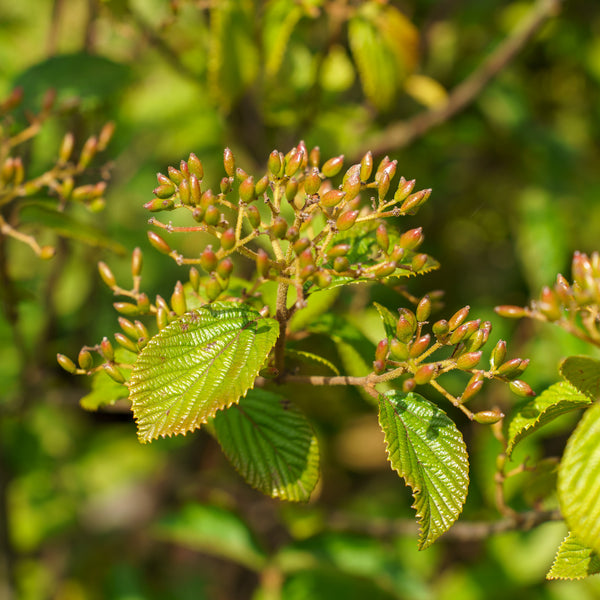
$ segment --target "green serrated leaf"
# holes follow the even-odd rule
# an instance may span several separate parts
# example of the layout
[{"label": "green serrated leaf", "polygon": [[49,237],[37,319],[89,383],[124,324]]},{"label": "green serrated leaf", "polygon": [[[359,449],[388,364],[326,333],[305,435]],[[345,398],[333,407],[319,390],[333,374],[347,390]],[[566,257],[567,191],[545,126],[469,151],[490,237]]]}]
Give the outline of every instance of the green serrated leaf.
[{"label": "green serrated leaf", "polygon": [[600,360],[587,356],[569,356],[562,361],[559,368],[560,374],[568,381],[580,391],[588,396],[593,400],[600,399]]},{"label": "green serrated leaf", "polygon": [[518,405],[515,409],[508,426],[507,445],[506,453],[509,458],[519,441],[536,431],[552,420],[570,411],[582,408],[590,404],[591,400],[568,382],[560,382],[551,386],[539,395]]},{"label": "green serrated leaf", "polygon": [[600,558],[596,552],[579,541],[571,531],[561,544],[558,550],[553,564],[547,575],[547,579],[581,579],[594,574],[600,573]]},{"label": "green serrated leaf", "polygon": [[600,404],[595,404],[586,411],[569,440],[559,467],[558,480],[558,494],[562,512],[569,528],[582,543],[600,553],[600,505],[598,501],[600,494]]},{"label": "green serrated leaf", "polygon": [[420,530],[419,549],[426,548],[448,529],[458,517],[466,499],[469,479],[468,474],[468,456],[462,436],[453,421],[441,409],[418,394],[412,393],[406,394],[395,390],[380,395],[379,421],[384,432],[390,464],[412,489]]},{"label": "green serrated leaf", "polygon": [[220,507],[195,503],[186,505],[177,512],[162,519],[153,529],[154,535],[159,539],[175,543],[184,547],[232,560],[252,570],[260,570],[266,562],[266,556],[248,527],[240,517],[230,511]]},{"label": "green serrated leaf", "polygon": [[288,348],[284,351],[286,355],[305,363],[316,363],[326,367],[336,375],[340,375],[340,373],[336,366],[330,361],[321,356],[309,352]]},{"label": "green serrated leaf", "polygon": [[38,203],[27,203],[20,210],[20,219],[22,224],[40,225],[55,232],[59,236],[77,241],[95,247],[105,248],[121,255],[125,255],[125,248],[119,243],[107,236],[100,230],[93,226],[82,222],[65,213]]},{"label": "green serrated leaf", "polygon": [[264,390],[251,390],[240,403],[216,414],[213,422],[216,436],[225,455],[249,484],[269,496],[292,501],[307,501],[319,478],[319,456],[317,440],[308,421],[298,408],[281,396]]},{"label": "green serrated leaf", "polygon": [[278,337],[279,325],[275,319],[263,318],[256,311],[232,302],[214,304],[189,312],[170,324],[150,340],[137,359],[129,382],[130,396],[140,439],[144,443],[161,436],[185,433],[201,426],[219,410],[226,408],[240,399],[253,384],[258,373]]},{"label": "green serrated leaf", "polygon": [[398,318],[395,314],[386,307],[374,301],[374,305],[380,315],[385,329],[386,335],[389,339],[395,337],[396,333],[396,326]]}]

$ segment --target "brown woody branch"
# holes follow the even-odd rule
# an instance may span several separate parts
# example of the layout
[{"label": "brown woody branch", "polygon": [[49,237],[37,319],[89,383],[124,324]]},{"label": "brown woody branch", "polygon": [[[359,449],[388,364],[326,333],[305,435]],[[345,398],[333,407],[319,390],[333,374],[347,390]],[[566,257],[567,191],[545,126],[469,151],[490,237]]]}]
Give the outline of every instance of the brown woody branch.
[{"label": "brown woody branch", "polygon": [[428,132],[432,128],[445,122],[471,104],[494,77],[498,75],[515,57],[535,35],[548,19],[558,14],[563,0],[537,0],[527,17],[483,62],[474,72],[452,90],[444,104],[436,108],[422,112],[409,119],[392,123],[381,132],[367,139],[356,152],[356,158],[362,156],[368,149],[375,154],[383,154],[407,146]]}]

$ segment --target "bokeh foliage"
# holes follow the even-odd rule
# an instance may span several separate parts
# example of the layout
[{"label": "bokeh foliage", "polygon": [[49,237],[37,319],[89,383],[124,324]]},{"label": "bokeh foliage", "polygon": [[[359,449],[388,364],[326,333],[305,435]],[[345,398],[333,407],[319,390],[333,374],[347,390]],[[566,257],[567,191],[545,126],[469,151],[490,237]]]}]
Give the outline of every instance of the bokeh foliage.
[{"label": "bokeh foliage", "polygon": [[[87,414],[76,403],[84,393],[53,364],[56,351],[75,350],[114,326],[109,295],[100,285],[95,262],[109,259],[118,275],[119,261],[111,252],[70,241],[59,245],[60,269],[39,261],[26,247],[11,247],[11,273],[21,293],[20,312],[27,343],[44,340],[23,378],[8,324],[0,318],[0,404],[7,407],[26,393],[25,407],[0,415],[1,463],[20,598],[269,598],[283,576],[283,598],[374,597],[389,598],[593,598],[598,592],[597,581],[541,583],[565,530],[561,524],[547,524],[527,533],[507,533],[488,540],[446,543],[417,554],[413,537],[373,531],[337,531],[357,517],[409,518],[410,494],[386,468],[381,433],[362,418],[368,409],[358,394],[332,390],[309,399],[302,389],[297,400],[318,424],[328,470],[318,502],[304,507],[277,505],[248,489],[222,459],[213,441],[203,434],[140,447],[130,417],[122,412]],[[72,130],[80,143],[110,119],[118,126],[107,153],[113,165],[106,210],[92,221],[129,250],[138,245],[147,249],[144,204],[150,199],[156,172],[195,151],[211,174],[221,173],[222,148],[229,145],[250,168],[275,147],[285,149],[301,139],[321,147],[324,155],[356,157],[366,150],[372,134],[384,135],[391,125],[437,105],[528,17],[534,3],[472,0],[453,7],[425,0],[378,2],[293,0],[208,2],[147,0],[65,1],[23,0],[0,7],[0,98],[21,85],[25,102],[16,116],[23,123],[28,110],[38,110],[47,87],[57,89],[56,113],[27,150],[29,169],[40,172],[54,159],[65,131]],[[556,364],[563,356],[590,351],[557,329],[501,320],[490,311],[495,304],[523,304],[568,267],[573,250],[596,250],[600,223],[600,159],[596,142],[600,128],[600,10],[595,0],[568,1],[464,111],[403,147],[385,151],[399,162],[399,173],[435,190],[414,226],[424,226],[426,251],[439,259],[443,268],[410,287],[415,296],[435,288],[444,289],[448,313],[468,303],[477,314],[492,321],[496,337],[513,337],[513,352],[532,358],[527,378],[538,391],[557,380]],[[464,431],[473,456],[471,491],[464,518],[494,518],[492,476],[497,443],[484,429]],[[350,304],[342,297],[336,305],[362,326],[364,337],[357,346],[372,356],[378,316],[363,309],[372,299],[394,308],[403,300],[392,291],[371,299],[368,288]],[[515,454],[539,457],[560,455],[573,415],[524,441]],[[144,272],[155,292],[181,277],[172,261],[148,250]],[[522,481],[508,497],[516,508],[525,503]],[[491,389],[492,403],[509,407],[513,399]],[[43,318],[51,304],[53,321]]]}]

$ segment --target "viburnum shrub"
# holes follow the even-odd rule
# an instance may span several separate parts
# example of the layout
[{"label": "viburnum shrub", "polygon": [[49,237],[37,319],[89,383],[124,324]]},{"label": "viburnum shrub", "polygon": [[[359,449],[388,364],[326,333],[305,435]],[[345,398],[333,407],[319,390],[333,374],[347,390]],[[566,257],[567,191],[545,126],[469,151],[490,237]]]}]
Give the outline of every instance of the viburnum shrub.
[{"label": "viburnum shrub", "polygon": [[[141,442],[205,428],[216,437],[226,456],[250,485],[271,496],[294,501],[307,501],[319,478],[319,447],[310,422],[280,391],[280,385],[357,386],[377,410],[391,465],[412,489],[421,532],[419,547],[426,548],[458,519],[467,495],[469,457],[459,428],[440,406],[418,392],[432,389],[471,420],[492,425],[504,417],[494,406],[474,413],[467,406],[488,379],[505,382],[519,396],[533,396],[531,388],[520,378],[529,361],[508,357],[505,341],[496,342],[488,365],[479,364],[491,331],[491,322],[470,318],[468,305],[446,318],[432,320],[432,311],[440,305],[439,291],[415,298],[400,286],[407,305],[392,310],[375,303],[385,333],[369,362],[350,361],[339,345],[343,374],[330,358],[296,348],[299,341],[319,332],[339,341],[342,326],[328,310],[337,287],[352,293],[360,282],[398,287],[407,277],[428,273],[439,263],[422,251],[423,229],[398,230],[399,217],[414,215],[430,196],[431,189],[415,191],[415,181],[395,177],[398,163],[386,157],[375,167],[371,152],[345,170],[343,155],[322,161],[318,147],[308,151],[303,142],[285,154],[274,150],[268,158],[266,172],[253,177],[238,165],[231,150],[224,150],[224,175],[217,190],[205,188],[203,165],[195,155],[157,176],[159,185],[145,207],[153,214],[148,239],[153,247],[189,269],[186,282],[179,281],[167,295],[150,298],[142,288],[142,251],[136,247],[131,260],[132,287],[121,286],[106,263],[99,263],[100,276],[120,300],[115,303],[120,331],[96,345],[83,347],[76,361],[59,354],[59,364],[71,373],[93,375],[95,392],[83,400],[89,409],[128,395]],[[453,370],[465,373],[462,393],[450,393],[444,385],[445,375]],[[191,255],[180,252],[170,238],[180,232],[198,241]],[[187,213],[189,224],[175,226],[167,217],[173,211]],[[315,374],[315,368],[330,370],[330,375]]]}]

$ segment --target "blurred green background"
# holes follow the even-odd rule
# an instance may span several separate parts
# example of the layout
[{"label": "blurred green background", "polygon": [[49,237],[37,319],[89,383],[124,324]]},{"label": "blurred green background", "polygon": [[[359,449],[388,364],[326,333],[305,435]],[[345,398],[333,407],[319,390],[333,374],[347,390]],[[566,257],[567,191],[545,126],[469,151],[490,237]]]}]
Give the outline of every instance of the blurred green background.
[{"label": "blurred green background", "polygon": [[[104,259],[119,277],[128,277],[128,258],[68,241],[58,273],[22,245],[10,245],[12,274],[24,292],[20,308],[29,344],[42,340],[37,364],[21,375],[8,324],[0,319],[0,372],[2,476],[2,507],[10,527],[2,547],[16,574],[19,600],[271,599],[281,585],[284,599],[353,598],[587,600],[600,596],[599,581],[547,582],[543,580],[566,529],[552,522],[527,533],[509,533],[473,542],[442,541],[418,554],[415,535],[370,535],[347,523],[347,517],[412,518],[410,493],[386,463],[376,420],[357,396],[349,404],[338,394],[318,395],[319,406],[304,398],[322,444],[323,476],[319,497],[306,507],[277,503],[246,487],[220,453],[216,443],[203,432],[142,447],[127,411],[85,412],[77,404],[90,382],[68,376],[54,363],[57,351],[74,356],[83,344],[93,344],[116,328],[111,295],[101,284],[94,264]],[[151,199],[157,173],[196,152],[212,187],[223,177],[222,150],[229,145],[244,169],[263,168],[271,149],[286,151],[302,139],[321,148],[323,158],[345,153],[348,165],[366,151],[372,135],[384,140],[391,125],[441,104],[452,89],[477,68],[541,3],[496,0],[355,2],[340,0],[179,0],[24,0],[0,5],[0,98],[21,85],[25,102],[15,117],[25,123],[27,110],[38,110],[45,89],[57,90],[56,113],[30,148],[28,171],[39,172],[55,159],[63,133],[72,129],[80,142],[112,119],[118,128],[107,152],[112,166],[106,209],[92,220],[130,252],[137,245],[145,251],[144,280],[150,292],[166,294],[182,275],[173,262],[149,248],[144,203]],[[443,263],[440,271],[412,282],[409,290],[418,296],[432,289],[446,290],[444,316],[469,303],[474,317],[493,320],[493,338],[510,339],[510,355],[532,358],[526,381],[539,391],[557,379],[556,366],[561,356],[590,350],[552,328],[504,321],[492,313],[496,304],[525,304],[560,272],[568,275],[573,250],[591,252],[600,246],[600,7],[597,0],[570,0],[463,111],[398,150],[386,150],[405,177],[434,192],[420,213],[397,224],[404,229],[424,226],[424,250]],[[472,456],[472,483],[464,519],[495,518],[492,478],[498,443],[481,427],[464,431]],[[560,454],[573,418],[524,443],[521,458]],[[369,290],[370,297],[394,307],[404,301],[395,293]],[[506,390],[491,387],[486,402],[510,406]],[[10,411],[11,402],[28,389],[26,410]],[[511,499],[517,508],[525,502],[523,486],[516,486]],[[365,330],[373,322],[369,311],[359,314]]]}]

